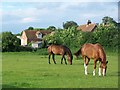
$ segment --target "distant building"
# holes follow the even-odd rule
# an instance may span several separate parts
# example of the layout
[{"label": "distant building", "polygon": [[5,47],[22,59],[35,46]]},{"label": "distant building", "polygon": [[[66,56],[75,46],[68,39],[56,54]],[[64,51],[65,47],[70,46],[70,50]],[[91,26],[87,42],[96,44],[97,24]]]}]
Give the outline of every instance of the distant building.
[{"label": "distant building", "polygon": [[92,24],[90,20],[88,20],[87,24],[81,25],[77,27],[77,30],[80,30],[84,32],[93,32],[97,26],[97,24],[93,23]]},{"label": "distant building", "polygon": [[51,33],[51,31],[45,30],[24,30],[22,33],[21,38],[20,36],[21,42],[22,47],[23,46],[27,46],[30,42],[32,44],[30,45],[34,48],[39,48],[42,44],[42,40],[43,36]]}]

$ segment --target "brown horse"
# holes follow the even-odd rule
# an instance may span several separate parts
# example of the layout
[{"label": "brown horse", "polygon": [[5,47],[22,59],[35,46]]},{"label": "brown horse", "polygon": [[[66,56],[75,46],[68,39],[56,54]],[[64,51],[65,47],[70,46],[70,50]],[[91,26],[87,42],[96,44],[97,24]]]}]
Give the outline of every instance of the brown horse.
[{"label": "brown horse", "polygon": [[99,76],[101,76],[101,68],[102,70],[103,73],[102,73],[104,77],[106,75],[107,65],[108,61],[106,61],[106,55],[104,50],[101,45],[97,43],[98,44],[93,44],[87,43],[89,44],[85,44],[75,53],[74,54],[78,59],[78,57],[81,53],[83,60],[84,58],[84,63],[85,75],[87,75],[87,66],[89,63],[90,59],[94,59],[94,67],[93,76],[95,76],[96,64],[98,60],[100,63],[99,70],[98,74],[99,72]]},{"label": "brown horse", "polygon": [[69,48],[63,45],[50,45],[48,48],[48,55],[49,53],[48,61],[50,65],[50,57],[52,54],[52,58],[55,64],[56,64],[56,62],[54,56],[57,55],[62,55],[61,64],[62,64],[64,58],[65,64],[67,64],[66,60],[65,55],[67,55],[69,63],[71,64],[69,65],[72,65],[72,61],[73,57],[71,52]]}]

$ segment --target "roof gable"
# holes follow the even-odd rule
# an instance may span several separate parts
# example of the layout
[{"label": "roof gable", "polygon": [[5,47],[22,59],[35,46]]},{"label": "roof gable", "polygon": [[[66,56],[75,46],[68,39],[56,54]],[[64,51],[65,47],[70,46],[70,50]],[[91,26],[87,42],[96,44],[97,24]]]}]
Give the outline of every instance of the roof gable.
[{"label": "roof gable", "polygon": [[36,37],[38,36],[36,35],[38,32],[42,34],[43,36],[48,34],[52,32],[51,31],[43,30],[24,30],[25,33],[29,42],[32,41],[40,41],[42,39]]},{"label": "roof gable", "polygon": [[77,27],[77,30],[81,30],[85,32],[91,32],[95,30],[93,29],[95,29],[97,25],[95,24],[83,24],[85,25],[81,25]]}]

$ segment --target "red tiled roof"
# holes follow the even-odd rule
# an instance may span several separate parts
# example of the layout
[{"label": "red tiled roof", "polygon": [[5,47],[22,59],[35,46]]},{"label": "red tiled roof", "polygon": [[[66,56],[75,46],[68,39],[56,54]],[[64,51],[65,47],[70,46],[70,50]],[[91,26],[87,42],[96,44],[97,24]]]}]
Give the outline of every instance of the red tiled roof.
[{"label": "red tiled roof", "polygon": [[43,30],[25,30],[26,35],[29,42],[34,41],[41,41],[43,39],[37,38],[36,33],[38,32],[42,33],[43,36],[51,33],[51,31]]},{"label": "red tiled roof", "polygon": [[88,24],[90,25],[84,24],[86,25],[81,25],[77,27],[77,30],[81,30],[85,32],[90,32],[94,31],[95,27],[96,29],[96,24]]}]

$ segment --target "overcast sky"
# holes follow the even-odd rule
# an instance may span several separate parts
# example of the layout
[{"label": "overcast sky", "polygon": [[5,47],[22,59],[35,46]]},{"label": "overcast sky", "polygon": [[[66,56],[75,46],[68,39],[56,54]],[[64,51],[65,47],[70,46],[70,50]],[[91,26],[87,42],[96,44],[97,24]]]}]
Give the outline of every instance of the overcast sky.
[{"label": "overcast sky", "polygon": [[[68,2],[69,1],[64,2],[61,0],[63,2],[54,2],[56,1],[48,2],[49,1],[43,2],[37,2],[36,0],[33,2],[25,2],[22,0],[18,0],[18,2],[8,2],[8,0],[5,1],[7,2],[3,1],[1,6],[0,4],[0,8],[2,8],[2,10],[0,10],[0,18],[2,15],[2,31],[10,31],[13,33],[20,33],[21,31],[26,29],[31,26],[35,28],[46,28],[50,26],[54,26],[57,28],[62,28],[63,22],[70,21],[75,21],[78,25],[82,24],[86,24],[86,23],[88,19],[92,21],[94,23],[101,23],[104,16],[109,16],[113,18],[114,20],[118,21],[118,5],[117,0],[109,0],[110,2],[89,2]],[[113,2],[111,1],[115,1]]]}]

